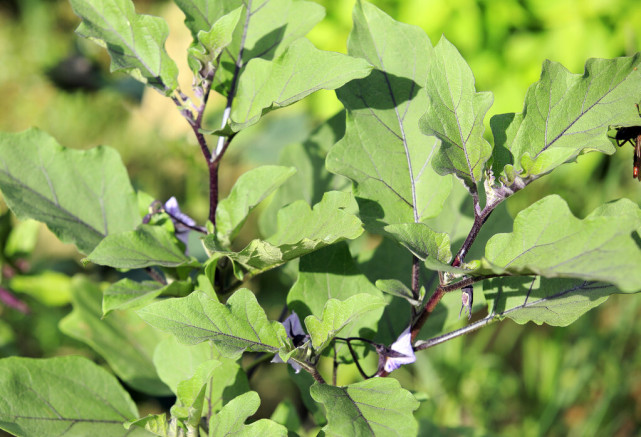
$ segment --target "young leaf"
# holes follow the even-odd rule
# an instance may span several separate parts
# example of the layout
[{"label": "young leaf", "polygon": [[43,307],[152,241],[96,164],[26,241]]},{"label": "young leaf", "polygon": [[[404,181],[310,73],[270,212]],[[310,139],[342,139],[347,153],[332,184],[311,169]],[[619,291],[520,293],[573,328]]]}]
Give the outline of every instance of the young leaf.
[{"label": "young leaf", "polygon": [[104,358],[116,374],[130,386],[141,392],[162,396],[170,394],[168,387],[160,381],[152,362],[153,351],[161,338],[161,333],[147,325],[132,312],[116,312],[102,320],[101,293],[97,285],[82,277],[74,277],[72,291],[73,311],[60,322],[60,328],[62,332],[88,345]]},{"label": "young leaf", "polygon": [[[348,211],[354,207],[354,201],[350,194],[339,192],[328,192],[312,210],[307,203],[303,201],[294,202],[281,210],[278,216],[278,232],[266,240],[254,240],[240,252],[230,252],[219,246],[212,235],[204,238],[204,243],[208,250],[218,256],[223,255],[228,257],[238,265],[246,269],[249,276],[274,268],[290,260],[300,257],[313,251],[346,239],[353,239],[359,236],[363,231],[359,220]],[[243,273],[236,268],[235,272],[239,278],[243,278]]]},{"label": "young leaf", "polygon": [[220,367],[221,363],[216,360],[210,360],[200,364],[197,368],[195,373],[191,378],[181,381],[177,387],[177,403],[172,407],[171,411],[172,417],[176,417],[182,421],[193,427],[197,427],[201,419],[205,400],[205,395],[208,384],[215,371]]},{"label": "young leaf", "polygon": [[497,234],[488,241],[483,266],[497,273],[537,274],[547,277],[568,277],[612,283],[623,292],[635,292],[641,290],[641,250],[638,231],[641,227],[641,214],[637,205],[628,200],[621,200],[613,206],[595,211],[583,220],[574,217],[563,199],[555,195],[542,199],[518,214],[514,222],[514,232],[507,234]]},{"label": "young leaf", "polygon": [[433,50],[427,36],[420,28],[397,22],[369,3],[358,1],[353,11],[354,27],[348,42],[348,54],[363,58],[376,68],[366,79],[352,81],[337,91],[337,95],[348,111],[345,137],[331,149],[327,157],[327,169],[354,180],[354,194],[359,199],[360,215],[369,231],[383,233],[382,228],[385,224],[416,223],[439,214],[451,188],[451,177],[441,177],[432,169],[431,162],[440,144],[435,138],[427,138],[419,132],[418,121],[427,103],[427,95],[423,86],[427,78],[429,61]]},{"label": "young leaf", "polygon": [[326,436],[352,436],[356,437],[382,435],[407,436],[416,435],[418,430],[418,423],[411,413],[419,407],[419,403],[410,392],[402,388],[399,382],[392,378],[373,378],[343,387],[320,384],[313,385],[310,390],[312,397],[318,402],[323,403],[327,412],[328,424],[323,429]]},{"label": "young leaf", "polygon": [[142,268],[153,266],[174,267],[189,265],[197,265],[195,259],[185,255],[184,249],[172,232],[161,226],[141,225],[137,230],[110,235],[103,239],[93,251],[87,256],[86,260],[100,265],[106,265],[117,268],[125,268],[129,269]]},{"label": "young leaf", "polygon": [[606,136],[611,125],[639,125],[639,117],[635,106],[641,99],[641,73],[638,69],[641,59],[640,54],[634,56],[611,59],[591,59],[587,61],[583,75],[571,73],[558,63],[547,61],[543,64],[541,79],[528,89],[523,112],[519,114],[503,114],[492,117],[491,125],[496,144],[493,169],[496,175],[502,174],[504,182],[511,184],[517,176],[534,178],[548,173],[561,164],[575,160],[580,153],[593,150],[613,154],[616,149]]},{"label": "young leaf", "polygon": [[185,281],[175,281],[167,285],[154,281],[148,281],[138,282],[125,278],[111,285],[104,291],[102,304],[103,316],[106,316],[114,310],[122,310],[142,307],[151,302],[156,297],[162,294],[173,296],[183,296],[188,294],[193,289],[193,285],[189,282]]},{"label": "young leaf", "polygon": [[524,324],[531,321],[539,325],[543,323],[554,326],[567,326],[575,321],[586,312],[604,302],[609,295],[621,292],[609,284],[573,279],[550,279],[537,276],[535,277],[507,277],[488,280],[483,282],[484,292],[487,300],[492,302],[491,314],[495,314],[499,319],[509,318],[520,324]]},{"label": "young leaf", "polygon": [[44,222],[61,241],[75,244],[82,253],[89,253],[106,235],[134,229],[140,222],[135,195],[125,168],[117,152],[113,149],[101,146],[85,151],[81,151],[63,148],[49,135],[37,129],[31,129],[18,133],[0,133],[0,188],[9,207],[21,219],[31,218]]},{"label": "young leaf", "polygon": [[214,300],[203,292],[197,291],[184,298],[170,299],[150,305],[138,311],[139,315],[151,325],[174,334],[181,342],[195,344],[211,339],[222,355],[231,358],[238,358],[244,350],[258,352],[276,352],[286,344],[287,336],[282,325],[277,322],[270,322],[252,292],[246,289],[240,289],[231,296],[225,305]]},{"label": "young leaf", "polygon": [[238,131],[257,122],[261,116],[273,110],[293,104],[310,94],[321,89],[333,90],[340,87],[351,80],[368,76],[372,67],[366,61],[337,53],[318,50],[306,38],[301,38],[290,45],[284,53],[273,61],[257,59],[248,64],[240,78],[237,94],[231,111],[232,130]]},{"label": "young leaf", "polygon": [[450,240],[448,235],[444,233],[437,233],[432,230],[424,223],[406,223],[404,224],[396,224],[385,226],[384,230],[398,242],[409,250],[420,259],[424,260],[431,257],[444,262],[449,262],[452,256],[450,246]]},{"label": "young leaf", "polygon": [[256,392],[252,391],[235,398],[226,405],[221,411],[211,418],[209,428],[209,437],[225,436],[230,435],[254,436],[258,437],[263,436],[277,436],[286,437],[288,434],[287,428],[269,419],[261,419],[246,426],[244,422],[257,411],[260,404],[260,398]]},{"label": "young leaf", "polygon": [[133,433],[125,430],[123,423],[138,417],[136,405],[114,376],[85,358],[76,356],[67,356],[45,359],[37,359],[13,357],[0,360],[0,392],[2,396],[0,403],[0,428],[16,436],[86,435],[139,436],[151,435],[143,430],[137,430]]},{"label": "young leaf", "polygon": [[204,31],[206,32],[211,30],[215,22],[234,9],[238,8],[239,4],[238,0],[224,0],[213,2],[209,0],[174,0],[177,5],[185,15],[185,24],[196,41],[199,32]]},{"label": "young leaf", "polygon": [[166,95],[170,95],[177,87],[178,67],[168,55],[164,47],[169,31],[166,22],[160,18],[135,13],[133,1],[129,0],[70,0],[73,10],[83,20],[76,31],[79,35],[92,40],[108,50],[112,60],[111,71],[123,70]]},{"label": "young leaf", "polygon": [[216,237],[224,247],[229,247],[242,227],[249,213],[270,194],[280,186],[296,172],[295,168],[276,166],[262,166],[245,173],[237,180],[228,197],[220,202],[216,211]]},{"label": "young leaf", "polygon": [[321,318],[311,315],[305,319],[305,324],[312,340],[312,345],[317,351],[321,351],[343,328],[368,312],[384,307],[386,303],[382,297],[375,297],[369,294],[359,294],[351,297],[344,301],[340,301],[337,299],[329,299],[326,303]]},{"label": "young leaf", "polygon": [[485,165],[492,153],[492,147],[483,137],[484,128],[483,119],[494,99],[490,92],[476,92],[474,77],[469,67],[458,51],[446,38],[442,37],[434,50],[430,63],[426,87],[429,100],[427,111],[420,121],[421,130],[424,134],[437,136],[442,142],[441,148],[433,160],[433,166],[439,174],[453,174],[463,181],[468,190],[477,185],[481,180]]}]

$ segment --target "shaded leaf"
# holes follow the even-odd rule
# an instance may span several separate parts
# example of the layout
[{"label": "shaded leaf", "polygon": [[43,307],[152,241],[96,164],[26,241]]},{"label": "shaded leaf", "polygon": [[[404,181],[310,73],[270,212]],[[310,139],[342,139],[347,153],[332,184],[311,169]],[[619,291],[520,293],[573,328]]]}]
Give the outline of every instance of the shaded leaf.
[{"label": "shaded leaf", "polygon": [[614,205],[596,210],[582,221],[574,217],[563,199],[555,195],[546,197],[519,213],[514,222],[514,232],[507,234],[497,234],[488,241],[483,266],[497,273],[536,274],[548,277],[570,277],[611,283],[624,292],[634,292],[641,289],[641,245],[638,231],[641,227],[641,214],[637,205],[627,199],[618,201]]},{"label": "shaded leaf", "polygon": [[185,15],[185,24],[190,31],[195,40],[197,40],[197,36],[200,31],[209,32],[216,21],[226,14],[239,7],[241,2],[237,0],[222,0],[214,2],[207,0],[174,0],[177,5]]},{"label": "shaded leaf", "polygon": [[212,376],[221,364],[218,360],[210,360],[200,364],[191,378],[181,381],[177,387],[177,403],[171,409],[172,417],[175,417],[189,425],[196,428],[200,422],[203,415],[203,408],[205,404],[205,395],[208,384]]},{"label": "shaded leaf", "polygon": [[352,436],[356,437],[381,435],[388,436],[405,436],[416,435],[418,428],[418,424],[411,413],[419,407],[419,403],[410,392],[402,388],[399,382],[392,378],[373,378],[344,387],[316,384],[310,388],[312,397],[318,402],[323,403],[327,412],[328,424],[323,430],[327,436]]},{"label": "shaded leaf", "polygon": [[345,137],[331,149],[327,157],[327,168],[332,172],[346,176],[354,181],[354,193],[359,203],[360,215],[369,231],[383,233],[383,225],[421,222],[440,213],[451,187],[451,178],[439,176],[432,168],[431,162],[440,145],[436,138],[427,138],[419,132],[418,121],[427,104],[427,94],[423,86],[427,78],[429,61],[433,50],[427,36],[420,28],[397,22],[369,3],[358,1],[353,9],[354,27],[348,42],[348,53],[352,56],[363,58],[376,68],[368,77],[350,82],[336,92],[348,112]]},{"label": "shaded leaf", "polygon": [[138,414],[136,406],[126,391],[121,387],[116,378],[102,368],[83,357],[67,356],[45,359],[37,359],[13,357],[0,360],[0,428],[16,436],[81,435],[141,436],[149,434],[142,430],[128,432],[123,426],[124,422],[137,418]]},{"label": "shaded leaf", "polygon": [[126,278],[111,285],[104,291],[102,305],[103,315],[106,316],[114,310],[121,310],[139,308],[153,301],[154,298],[162,294],[177,296],[187,295],[193,289],[193,285],[189,282],[183,281],[175,281],[167,285],[154,281],[145,281],[139,282]]},{"label": "shaded leaf", "polygon": [[170,394],[169,389],[159,378],[153,365],[152,358],[153,352],[161,337],[160,333],[146,324],[132,312],[116,312],[102,320],[101,293],[97,285],[82,277],[74,277],[72,289],[73,311],[60,322],[60,328],[62,332],[88,345],[104,358],[116,374],[130,386],[141,392],[162,396]]},{"label": "shaded leaf", "polygon": [[385,226],[384,230],[394,238],[397,242],[405,247],[416,256],[422,260],[432,257],[445,262],[449,262],[452,256],[450,246],[450,240],[448,235],[444,233],[436,233],[424,223],[406,223]]},{"label": "shaded leaf", "polygon": [[243,174],[234,185],[229,195],[219,203],[216,212],[216,237],[223,246],[228,247],[238,234],[248,215],[256,206],[294,174],[296,170],[290,167],[272,166],[261,166]]},{"label": "shaded leaf", "polygon": [[210,419],[209,436],[214,437],[226,435],[235,435],[247,437],[252,436],[260,437],[265,436],[280,436],[284,437],[288,435],[287,428],[269,419],[261,419],[248,425],[244,423],[248,417],[253,415],[257,411],[260,404],[260,398],[256,392],[252,391],[235,398],[231,401],[219,412]]},{"label": "shaded leaf", "polygon": [[137,230],[110,235],[103,239],[85,260],[97,264],[120,268],[134,269],[153,266],[174,267],[186,265],[198,265],[195,259],[185,255],[184,248],[172,232],[161,226],[141,225]]},{"label": "shaded leaf", "polygon": [[76,31],[79,35],[92,40],[108,50],[112,60],[111,71],[124,70],[167,96],[177,88],[178,67],[168,55],[164,47],[169,31],[167,24],[163,19],[135,13],[133,1],[129,0],[70,0],[73,10],[83,20]]},{"label": "shaded leaf", "polygon": [[234,293],[224,305],[213,299],[203,292],[197,291],[184,298],[170,299],[150,305],[138,311],[139,315],[152,326],[173,333],[182,343],[195,344],[211,339],[223,355],[230,358],[238,358],[244,350],[258,352],[276,352],[286,344],[286,334],[282,325],[277,322],[270,322],[252,292],[246,289],[240,289]]},{"label": "shaded leaf", "polygon": [[394,279],[387,279],[383,280],[376,280],[376,287],[382,291],[389,294],[406,299],[411,305],[420,305],[421,301],[415,299],[411,291],[405,284],[398,280]]},{"label": "shaded leaf", "polygon": [[539,176],[548,173],[561,164],[574,161],[581,152],[596,150],[611,155],[616,149],[607,137],[608,128],[613,125],[639,125],[639,117],[635,106],[641,99],[641,73],[638,69],[641,59],[641,55],[612,59],[588,59],[583,74],[572,74],[560,64],[550,61],[544,62],[540,80],[528,89],[523,112],[518,114],[503,114],[492,117],[491,125],[496,144],[495,148],[493,169],[506,183],[512,183],[518,175],[522,178]]},{"label": "shaded leaf", "polygon": [[421,117],[420,124],[421,131],[427,135],[434,135],[443,142],[433,161],[433,166],[439,174],[453,174],[463,181],[469,190],[481,180],[485,165],[492,153],[492,147],[483,137],[484,128],[483,119],[493,101],[491,92],[476,92],[474,76],[468,65],[454,46],[443,36],[435,48],[430,61],[429,71],[426,87],[428,98],[427,112]]},{"label": "shaded leaf", "polygon": [[85,151],[66,149],[59,145],[54,138],[36,128],[18,133],[0,133],[0,188],[8,205],[19,219],[31,218],[44,222],[61,241],[75,244],[82,253],[89,253],[107,235],[134,229],[140,222],[135,195],[125,168],[117,152],[113,149],[101,146]]},{"label": "shaded leaf", "polygon": [[372,67],[365,61],[338,53],[319,50],[304,37],[292,43],[284,53],[273,61],[256,59],[249,63],[240,77],[236,98],[232,104],[231,125],[233,130],[238,131],[257,122],[261,116],[273,110],[293,104],[310,94],[321,89],[333,90],[340,87],[351,80],[368,76]]}]

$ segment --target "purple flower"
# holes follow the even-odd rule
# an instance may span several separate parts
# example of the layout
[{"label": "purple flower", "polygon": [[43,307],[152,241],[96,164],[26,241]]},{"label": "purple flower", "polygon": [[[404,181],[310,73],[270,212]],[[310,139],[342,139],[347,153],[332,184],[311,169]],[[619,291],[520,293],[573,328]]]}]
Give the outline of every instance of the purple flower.
[{"label": "purple flower", "polygon": [[412,363],[416,361],[415,354],[411,342],[411,336],[410,327],[407,327],[400,335],[390,348],[385,355],[385,359],[384,370],[389,373],[397,369],[402,365]]},{"label": "purple flower", "polygon": [[181,212],[176,198],[172,196],[164,205],[164,210],[170,217],[174,225],[176,237],[186,245],[188,241],[188,235],[190,230],[196,227],[196,222],[189,216]]},{"label": "purple flower", "polygon": [[[298,316],[294,311],[292,314],[286,318],[284,322],[282,323],[285,328],[287,334],[297,348],[305,344],[309,340],[309,335],[304,332],[302,325]],[[287,362],[295,369],[295,373],[299,373],[301,369],[301,366],[291,359]],[[271,361],[273,363],[283,363],[283,361],[277,353]]]}]

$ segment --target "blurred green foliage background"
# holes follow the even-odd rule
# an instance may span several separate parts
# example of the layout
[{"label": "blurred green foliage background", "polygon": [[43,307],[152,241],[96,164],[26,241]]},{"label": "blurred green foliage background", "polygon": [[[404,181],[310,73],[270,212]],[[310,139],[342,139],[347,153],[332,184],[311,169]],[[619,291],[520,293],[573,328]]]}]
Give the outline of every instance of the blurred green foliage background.
[{"label": "blurred green foliage background", "polygon": [[[518,325],[509,320],[419,354],[418,363],[394,374],[406,388],[412,388],[424,399],[418,414],[423,435],[432,435],[438,427],[444,435],[591,436],[641,436],[641,322],[641,302],[637,296],[616,296],[566,329]],[[72,34],[79,21],[66,0],[0,0],[0,130],[16,132],[35,125],[52,134],[66,147],[87,148],[103,143],[119,149],[136,187],[163,201],[174,194],[188,213],[204,223],[208,210],[205,166],[188,127],[170,101],[121,74],[109,75],[109,58],[103,50]],[[538,79],[543,60],[550,59],[564,64],[571,72],[580,73],[587,58],[631,55],[641,49],[641,3],[637,0],[373,0],[376,5],[400,21],[421,26],[435,45],[442,33],[456,45],[470,65],[477,80],[477,90],[491,90],[496,98],[490,114],[521,111],[527,87]],[[107,281],[108,272],[81,268],[74,248],[60,244],[43,228],[29,224],[17,224],[4,209],[0,224],[3,272],[2,285],[11,288],[30,308],[28,315],[0,305],[0,355],[49,356],[74,352],[97,358],[90,349],[60,334],[57,322],[70,311],[67,273],[82,272]],[[632,179],[632,148],[627,146],[611,157],[590,153],[531,185],[508,201],[512,215],[547,194],[558,193],[565,197],[576,215],[583,217],[599,204],[625,196],[641,204],[641,184]],[[257,164],[276,163],[283,146],[304,140],[312,129],[341,109],[333,92],[320,92],[239,135],[224,161],[221,176],[223,195],[239,175]],[[171,1],[135,0],[137,11],[163,16],[172,30],[166,48],[181,67],[182,90],[189,91],[191,82],[184,54],[191,37],[182,24],[183,16]],[[308,37],[321,49],[344,52],[351,25],[352,0],[318,0],[327,10],[327,17]],[[278,400],[287,396],[300,397],[282,365],[259,369],[251,381],[264,400],[259,415],[271,415]],[[272,317],[276,318],[291,280],[286,274],[267,274],[252,287],[274,306]],[[161,401],[138,396],[142,414],[159,409]],[[222,101],[213,99],[207,118],[212,126],[220,116]],[[247,240],[256,234],[255,220],[245,231]],[[485,123],[489,139],[489,115]]]}]

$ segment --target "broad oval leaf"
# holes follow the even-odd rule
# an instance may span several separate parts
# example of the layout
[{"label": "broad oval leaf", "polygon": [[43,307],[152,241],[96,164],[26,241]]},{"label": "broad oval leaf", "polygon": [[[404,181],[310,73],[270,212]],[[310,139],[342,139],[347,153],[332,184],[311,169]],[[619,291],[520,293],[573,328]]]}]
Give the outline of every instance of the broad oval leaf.
[{"label": "broad oval leaf", "polygon": [[283,326],[277,322],[270,322],[252,292],[246,289],[240,289],[233,294],[225,304],[216,301],[203,292],[197,291],[184,298],[170,299],[150,305],[137,312],[145,321],[159,329],[170,332],[182,342],[190,344],[196,344],[210,339],[223,355],[230,358],[238,358],[244,350],[258,352],[276,352],[287,343],[287,336]]},{"label": "broad oval leaf", "polygon": [[376,436],[396,436],[400,437],[417,435],[418,423],[411,413],[419,407],[419,403],[410,392],[402,388],[399,382],[392,378],[373,378],[343,387],[338,387],[325,384],[315,384],[309,389],[314,400],[323,404],[327,412],[328,424],[323,429],[326,436],[337,436],[369,437]]},{"label": "broad oval leaf", "polygon": [[451,189],[451,177],[442,177],[433,170],[431,162],[439,147],[438,139],[426,137],[419,132],[418,121],[427,104],[427,94],[423,86],[427,78],[429,61],[433,50],[427,35],[420,28],[397,22],[369,3],[358,1],[353,10],[354,28],[348,40],[348,53],[352,56],[363,58],[376,68],[367,78],[352,81],[337,91],[337,95],[347,110],[347,124],[345,136],[328,153],[326,164],[329,171],[349,177],[354,183],[354,193],[359,202],[360,215],[369,231],[384,234],[383,227],[388,224],[413,223],[438,215]]},{"label": "broad oval leaf", "polygon": [[611,283],[624,292],[635,292],[641,289],[641,248],[639,233],[641,226],[641,214],[637,205],[628,200],[622,200],[611,206],[598,209],[583,220],[574,217],[563,199],[555,195],[542,199],[518,214],[514,222],[514,232],[507,234],[497,234],[488,241],[483,266],[497,273],[536,274],[548,277],[570,277]]},{"label": "broad oval leaf", "polygon": [[61,241],[75,244],[82,253],[90,253],[106,235],[134,229],[141,221],[138,211],[136,197],[125,168],[117,152],[113,149],[101,146],[85,151],[67,149],[59,145],[54,138],[36,128],[18,133],[0,133],[0,188],[8,205],[19,219],[31,218],[44,222]]},{"label": "broad oval leaf", "polygon": [[167,24],[162,18],[136,14],[132,0],[70,0],[73,10],[83,20],[76,31],[80,35],[93,41],[106,48],[112,58],[111,71],[123,70],[166,95],[170,95],[178,86],[177,78],[178,72],[177,66],[167,53],[164,47],[169,31]]},{"label": "broad oval leaf", "polygon": [[491,125],[496,144],[493,168],[496,175],[502,174],[503,181],[510,184],[518,177],[524,178],[544,175],[563,163],[574,161],[582,151],[598,151],[609,154],[614,153],[615,148],[607,137],[608,128],[613,125],[640,125],[639,116],[635,106],[641,99],[641,73],[638,69],[641,62],[641,55],[611,59],[591,59],[586,62],[584,74],[572,74],[560,64],[550,61],[544,62],[540,80],[528,89],[523,112],[519,114],[503,114],[492,117]]},{"label": "broad oval leaf", "polygon": [[0,360],[0,428],[17,436],[81,436],[98,435],[123,436],[150,436],[145,430],[126,431],[122,424],[138,417],[136,405],[114,376],[84,357],[72,356],[44,359],[13,357]]}]

